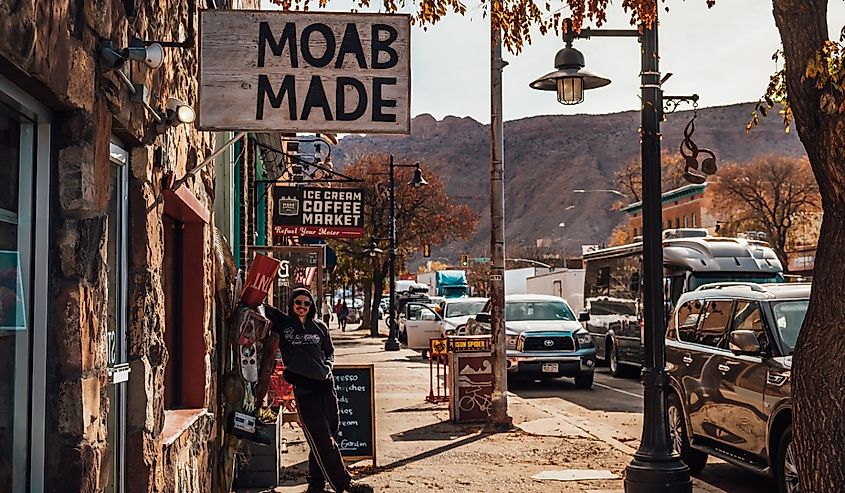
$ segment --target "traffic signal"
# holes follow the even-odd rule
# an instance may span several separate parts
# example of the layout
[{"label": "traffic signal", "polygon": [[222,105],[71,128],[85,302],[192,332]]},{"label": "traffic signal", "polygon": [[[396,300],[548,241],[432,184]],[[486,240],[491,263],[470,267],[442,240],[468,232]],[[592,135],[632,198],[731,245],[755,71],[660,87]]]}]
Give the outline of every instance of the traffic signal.
[{"label": "traffic signal", "polygon": [[468,255],[464,254],[462,255],[461,256],[461,266],[466,267],[470,264],[469,263]]},{"label": "traffic signal", "polygon": [[425,243],[423,246],[423,257],[428,258],[430,257],[431,253],[429,244]]}]

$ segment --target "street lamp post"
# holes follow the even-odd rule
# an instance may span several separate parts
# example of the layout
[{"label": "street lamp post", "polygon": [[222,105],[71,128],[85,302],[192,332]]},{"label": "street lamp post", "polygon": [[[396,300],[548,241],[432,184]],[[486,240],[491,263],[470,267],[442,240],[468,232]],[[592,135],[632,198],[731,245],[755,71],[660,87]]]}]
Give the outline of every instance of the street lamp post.
[{"label": "street lamp post", "polygon": [[627,198],[627,195],[620,191],[613,189],[575,189],[571,192],[576,193],[591,193],[595,192],[602,193],[609,193],[617,195],[623,198]]},{"label": "street lamp post", "polygon": [[565,223],[566,222],[562,221],[558,224],[561,229],[562,247],[563,253],[563,257],[564,269],[567,269],[566,248],[565,244],[566,240],[565,231]]},{"label": "street lamp post", "polygon": [[[395,200],[395,167],[415,167],[414,176],[408,184],[417,187],[427,185],[426,181],[422,176],[420,164],[409,165],[395,164],[393,154],[389,155],[388,172],[389,228],[389,245],[388,249],[389,255],[389,335],[384,347],[385,351],[397,351],[401,348],[397,339],[398,329],[396,306],[396,286],[395,282],[396,266],[396,223]],[[371,246],[370,250],[375,251]]]},{"label": "street lamp post", "polygon": [[[673,450],[669,435],[667,409],[668,376],[665,369],[662,245],[661,235],[662,221],[661,198],[660,133],[659,128],[663,99],[658,61],[657,16],[652,23],[641,30],[585,30],[575,35],[569,24],[567,31],[567,47],[560,51],[571,49],[572,37],[625,36],[638,37],[642,43],[641,76],[641,143],[643,195],[643,272],[645,330],[644,335],[644,359],[641,377],[644,388],[644,411],[642,439],[633,459],[626,469],[624,483],[626,493],[684,493],[692,491],[689,469]],[[560,78],[581,77],[586,79],[588,75],[565,73],[559,70],[537,79],[531,86],[543,90],[551,90],[552,81],[557,82],[556,87],[560,87]],[[679,101],[694,99],[686,96],[675,97],[664,98]],[[601,190],[623,196],[621,192],[613,190]],[[575,190],[577,194],[588,190]],[[583,56],[580,61],[583,70]]]}]

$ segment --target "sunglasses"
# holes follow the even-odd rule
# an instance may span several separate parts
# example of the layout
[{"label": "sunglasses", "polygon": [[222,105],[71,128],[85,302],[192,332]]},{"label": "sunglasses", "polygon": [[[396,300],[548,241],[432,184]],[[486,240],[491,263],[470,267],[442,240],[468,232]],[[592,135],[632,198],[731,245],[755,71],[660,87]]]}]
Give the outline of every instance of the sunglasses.
[{"label": "sunglasses", "polygon": [[294,305],[299,306],[310,307],[312,303],[311,302],[310,300],[303,300],[295,299],[294,301]]}]

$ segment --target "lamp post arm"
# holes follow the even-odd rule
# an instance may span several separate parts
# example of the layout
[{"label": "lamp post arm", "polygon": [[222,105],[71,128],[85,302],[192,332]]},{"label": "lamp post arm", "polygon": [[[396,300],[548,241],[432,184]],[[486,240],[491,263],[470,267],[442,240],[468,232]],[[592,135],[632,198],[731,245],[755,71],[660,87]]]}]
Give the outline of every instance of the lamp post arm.
[{"label": "lamp post arm", "polygon": [[542,267],[551,269],[553,268],[551,265],[541,262],[529,259],[521,258],[506,258],[507,261],[519,262],[523,262],[533,264]]},{"label": "lamp post arm", "polygon": [[639,37],[643,34],[639,30],[633,29],[595,29],[587,27],[583,29],[578,33],[574,33],[574,37],[580,39],[589,39],[592,37]]}]

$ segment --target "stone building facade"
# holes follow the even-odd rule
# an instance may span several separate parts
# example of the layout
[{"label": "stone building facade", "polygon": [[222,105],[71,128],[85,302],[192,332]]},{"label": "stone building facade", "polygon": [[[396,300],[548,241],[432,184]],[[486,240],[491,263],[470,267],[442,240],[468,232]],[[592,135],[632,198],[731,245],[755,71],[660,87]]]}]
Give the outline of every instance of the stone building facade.
[{"label": "stone building facade", "polygon": [[[159,128],[152,112],[162,115],[169,97],[191,104],[197,99],[196,16],[202,8],[258,8],[258,0],[177,0],[157,3],[134,0],[88,0],[80,2],[0,0],[0,397],[0,491],[102,492],[212,491],[219,423],[216,394],[217,330],[213,306],[214,166],[185,178],[223,140],[185,124]],[[126,61],[121,68],[130,82],[148,89],[150,108],[131,100],[129,87],[110,65],[121,63],[102,50],[108,40],[118,55],[135,39],[168,42],[160,68],[151,68],[140,61]]]}]

